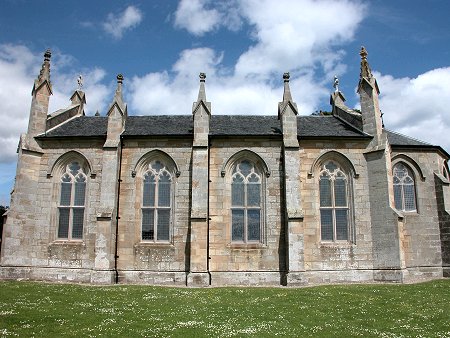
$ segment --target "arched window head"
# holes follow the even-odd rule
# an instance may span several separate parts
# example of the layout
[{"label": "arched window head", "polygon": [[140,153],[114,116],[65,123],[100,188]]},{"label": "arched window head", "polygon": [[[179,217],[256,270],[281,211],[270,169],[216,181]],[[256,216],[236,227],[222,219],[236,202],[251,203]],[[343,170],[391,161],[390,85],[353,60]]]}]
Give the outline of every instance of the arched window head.
[{"label": "arched window head", "polygon": [[65,170],[60,179],[60,193],[59,206],[58,239],[82,239],[83,235],[86,189],[87,177],[79,161],[73,161],[66,165]]},{"label": "arched window head", "polygon": [[320,206],[321,241],[346,241],[350,240],[351,221],[350,208],[351,197],[349,189],[348,175],[343,170],[335,161],[327,161],[320,167],[319,182]]},{"label": "arched window head", "polygon": [[168,242],[170,237],[171,212],[172,202],[172,176],[163,161],[155,160],[148,165],[148,170],[144,173],[143,180],[142,218],[142,241],[157,241]]},{"label": "arched window head", "polygon": [[232,237],[232,242],[260,242],[262,237],[262,190],[261,186],[262,176],[255,166],[254,163],[246,159],[238,161],[232,171],[231,195]]},{"label": "arched window head", "polygon": [[417,211],[416,204],[415,184],[414,177],[412,172],[407,166],[402,163],[397,163],[393,169],[393,181],[394,191],[395,209],[402,211]]}]

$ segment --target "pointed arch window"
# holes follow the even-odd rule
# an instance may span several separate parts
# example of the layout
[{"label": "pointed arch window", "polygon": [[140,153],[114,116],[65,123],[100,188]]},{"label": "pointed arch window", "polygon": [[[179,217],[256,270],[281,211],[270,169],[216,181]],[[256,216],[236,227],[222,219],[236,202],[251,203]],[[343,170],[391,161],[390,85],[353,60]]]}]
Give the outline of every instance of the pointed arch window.
[{"label": "pointed arch window", "polygon": [[61,177],[60,184],[60,196],[58,210],[59,210],[58,233],[58,239],[82,239],[83,235],[85,208],[86,187],[87,177],[79,162],[74,161],[66,166],[65,171]]},{"label": "pointed arch window", "polygon": [[417,211],[416,203],[415,184],[414,176],[412,172],[405,164],[401,163],[397,163],[393,169],[393,179],[394,191],[395,209],[402,211]]},{"label": "pointed arch window", "polygon": [[164,242],[168,242],[170,237],[171,212],[172,204],[172,175],[165,164],[159,160],[155,160],[148,165],[148,170],[144,173],[143,188],[142,211],[142,229],[141,238],[143,241]]},{"label": "pointed arch window", "polygon": [[248,160],[241,160],[235,166],[232,173],[231,194],[231,209],[232,223],[231,236],[233,242],[260,242],[262,237],[262,175],[256,167],[254,163]]},{"label": "pointed arch window", "polygon": [[351,200],[348,176],[336,162],[332,161],[326,161],[321,168],[319,182],[320,204],[321,241],[349,241],[351,237],[351,210],[350,205]]}]

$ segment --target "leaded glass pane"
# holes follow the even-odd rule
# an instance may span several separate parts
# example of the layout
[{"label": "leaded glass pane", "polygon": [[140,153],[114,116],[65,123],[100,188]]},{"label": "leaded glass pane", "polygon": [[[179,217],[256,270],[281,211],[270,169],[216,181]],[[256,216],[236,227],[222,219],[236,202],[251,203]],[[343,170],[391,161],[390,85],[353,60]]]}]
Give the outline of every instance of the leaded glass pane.
[{"label": "leaded glass pane", "polygon": [[395,208],[398,210],[402,210],[403,206],[402,205],[402,186],[400,185],[394,185],[394,192]]},{"label": "leaded glass pane", "polygon": [[331,197],[331,183],[329,177],[325,175],[322,175],[319,182],[320,194],[320,205],[321,207],[325,207],[332,206]]},{"label": "leaded glass pane", "polygon": [[82,182],[75,182],[75,188],[74,205],[77,206],[84,206],[85,202],[85,195],[86,183]]},{"label": "leaded glass pane", "polygon": [[247,223],[248,231],[247,233],[248,241],[259,241],[261,236],[260,235],[260,231],[261,227],[260,222],[260,210],[254,209],[249,209],[247,212]]},{"label": "leaded glass pane", "polygon": [[232,241],[243,241],[244,239],[244,210],[232,210]]},{"label": "leaded glass pane", "polygon": [[68,236],[70,209],[68,208],[59,208],[59,219],[58,234],[58,238],[68,238]]},{"label": "leaded glass pane", "polygon": [[143,194],[143,205],[144,207],[151,206],[155,206],[155,182],[154,175],[147,175],[144,181]]},{"label": "leaded glass pane", "polygon": [[247,206],[260,206],[260,196],[261,198],[260,189],[260,184],[248,184],[247,187]]},{"label": "leaded glass pane", "polygon": [[83,234],[84,213],[84,208],[73,208],[72,232],[72,238],[81,239]]},{"label": "leaded glass pane", "polygon": [[73,180],[72,179],[70,175],[66,173],[66,174],[63,175],[61,179],[62,182],[69,183]]},{"label": "leaded glass pane", "polygon": [[157,161],[153,162],[151,166],[153,170],[156,170],[154,171],[159,172],[164,166],[161,162]]},{"label": "leaded glass pane", "polygon": [[168,209],[158,209],[157,214],[157,222],[158,226],[157,231],[157,240],[162,241],[168,241],[169,239],[170,214],[170,210]]},{"label": "leaded glass pane", "polygon": [[143,209],[142,212],[142,240],[154,240],[154,210],[152,209]]},{"label": "leaded glass pane", "polygon": [[336,164],[335,163],[330,161],[331,162],[328,162],[325,166],[326,169],[331,173],[333,173],[337,168]]},{"label": "leaded glass pane", "polygon": [[252,163],[246,160],[243,160],[239,165],[239,170],[244,176],[245,177],[249,175],[253,167]]},{"label": "leaded glass pane", "polygon": [[171,185],[170,181],[170,177],[167,173],[163,173],[160,177],[159,181],[158,192],[158,206],[163,206],[167,207],[170,206],[170,189]]},{"label": "leaded glass pane", "polygon": [[73,162],[68,166],[69,168],[70,173],[74,176],[76,176],[79,171],[81,168],[78,162]]},{"label": "leaded glass pane", "polygon": [[341,178],[337,179],[336,179],[334,183],[335,187],[334,191],[335,195],[335,206],[339,207],[343,206],[347,206],[347,199],[346,184],[346,180]]},{"label": "leaded glass pane", "polygon": [[248,177],[248,182],[252,183],[256,183],[260,182],[260,178],[257,174],[253,173]]},{"label": "leaded glass pane", "polygon": [[404,205],[405,211],[411,211],[416,210],[415,197],[414,185],[405,185],[403,186],[404,198]]},{"label": "leaded glass pane", "polygon": [[333,227],[332,210],[330,209],[320,210],[321,216],[321,239],[325,241],[329,240],[330,241],[334,240],[333,239]]},{"label": "leaded glass pane", "polygon": [[402,164],[397,164],[394,168],[394,175],[398,177],[400,180],[408,174],[408,171],[406,167]]},{"label": "leaded glass pane", "polygon": [[336,209],[335,213],[336,221],[336,239],[339,240],[347,240],[348,238],[348,210],[346,209]]},{"label": "leaded glass pane", "polygon": [[60,205],[63,206],[70,206],[71,202],[71,197],[72,183],[61,182],[61,188]]},{"label": "leaded glass pane", "polygon": [[232,205],[235,206],[244,206],[244,187],[243,178],[239,175],[238,175],[233,178],[232,189]]}]

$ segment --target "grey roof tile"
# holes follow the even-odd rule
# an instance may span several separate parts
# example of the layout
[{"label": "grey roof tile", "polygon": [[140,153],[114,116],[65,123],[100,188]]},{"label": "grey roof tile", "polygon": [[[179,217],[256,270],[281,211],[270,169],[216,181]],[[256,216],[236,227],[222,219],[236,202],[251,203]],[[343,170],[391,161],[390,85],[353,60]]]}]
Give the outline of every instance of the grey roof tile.
[{"label": "grey roof tile", "polygon": [[400,134],[392,131],[386,130],[387,132],[388,140],[391,145],[396,146],[431,146],[431,144]]},{"label": "grey roof tile", "polygon": [[[211,136],[281,136],[282,132],[280,122],[276,116],[242,115],[214,115],[211,117],[210,132]],[[192,115],[160,115],[156,116],[128,116],[123,135],[127,137],[138,136],[193,136],[193,119]],[[371,137],[338,117],[331,116],[298,116],[298,133],[300,137],[307,138],[339,137],[362,138]],[[87,116],[81,116],[68,121],[40,136],[45,138],[62,137],[105,137],[107,133],[107,117]],[[390,144],[396,146],[431,146],[426,143],[391,131],[387,131]]]},{"label": "grey roof tile", "polygon": [[85,116],[81,116],[76,118],[72,119],[49,131],[43,136],[46,137],[87,137],[102,136],[106,136],[107,128],[107,117]]}]

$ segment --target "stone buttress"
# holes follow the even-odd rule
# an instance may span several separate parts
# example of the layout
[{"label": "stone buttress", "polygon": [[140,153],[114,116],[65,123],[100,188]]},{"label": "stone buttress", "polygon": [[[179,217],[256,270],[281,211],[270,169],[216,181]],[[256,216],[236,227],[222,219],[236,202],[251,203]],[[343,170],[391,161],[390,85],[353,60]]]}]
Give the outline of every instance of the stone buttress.
[{"label": "stone buttress", "polygon": [[278,118],[281,122],[283,142],[282,152],[284,171],[284,192],[283,196],[285,200],[285,220],[287,247],[287,279],[285,282],[290,285],[303,284],[302,275],[301,271],[304,271],[304,238],[302,229],[303,223],[303,212],[301,204],[300,177],[300,158],[299,145],[297,131],[297,118],[298,112],[296,103],[292,99],[289,83],[289,73],[283,74],[284,86],[283,101],[278,104]]},{"label": "stone buttress", "polygon": [[209,205],[208,201],[209,197],[209,128],[211,113],[211,103],[206,101],[205,84],[206,75],[200,72],[200,87],[197,102],[194,102],[192,111],[194,123],[194,134],[192,150],[192,187],[190,221],[191,232],[190,235],[190,269],[187,279],[187,285],[206,286],[210,284],[209,265],[208,259]]}]

